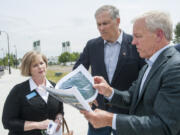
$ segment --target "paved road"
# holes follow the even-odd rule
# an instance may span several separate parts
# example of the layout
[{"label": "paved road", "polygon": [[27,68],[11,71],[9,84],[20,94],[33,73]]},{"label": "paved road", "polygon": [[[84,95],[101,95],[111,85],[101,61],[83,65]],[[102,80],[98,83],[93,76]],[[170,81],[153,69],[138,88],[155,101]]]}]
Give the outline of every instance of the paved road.
[{"label": "paved road", "polygon": [[[7,70],[5,70],[5,74],[0,78],[0,119],[2,119],[2,112],[5,100],[9,92],[15,84],[19,83],[27,79],[27,77],[25,77],[21,76],[19,70],[13,69],[12,70],[12,74],[9,75]],[[69,126],[70,129],[74,131],[74,135],[86,135],[87,133],[88,126],[87,122],[83,116],[79,113],[79,111],[68,105],[65,105],[64,107],[65,117]],[[8,131],[4,129],[2,125],[2,120],[0,123],[0,135],[7,135],[8,133]]]}]

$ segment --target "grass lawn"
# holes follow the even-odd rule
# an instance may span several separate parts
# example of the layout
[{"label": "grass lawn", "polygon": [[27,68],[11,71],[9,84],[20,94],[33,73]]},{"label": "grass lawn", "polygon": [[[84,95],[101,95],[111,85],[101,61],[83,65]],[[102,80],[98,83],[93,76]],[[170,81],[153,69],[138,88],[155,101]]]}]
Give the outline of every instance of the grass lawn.
[{"label": "grass lawn", "polygon": [[47,79],[52,81],[56,83],[63,77],[67,74],[69,73],[67,72],[63,73],[59,76],[55,76],[55,73],[58,72],[59,72],[59,71],[48,69],[47,72],[46,77],[47,75]]}]

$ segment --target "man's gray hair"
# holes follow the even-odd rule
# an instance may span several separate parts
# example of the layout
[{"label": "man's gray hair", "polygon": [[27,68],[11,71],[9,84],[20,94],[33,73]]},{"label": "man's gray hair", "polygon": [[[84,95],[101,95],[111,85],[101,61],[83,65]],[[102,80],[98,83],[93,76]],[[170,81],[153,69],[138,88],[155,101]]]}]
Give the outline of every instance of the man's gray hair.
[{"label": "man's gray hair", "polygon": [[173,30],[173,26],[171,18],[169,14],[165,12],[159,11],[151,11],[147,12],[140,16],[134,19],[133,22],[134,22],[141,19],[145,19],[146,26],[150,31],[154,32],[158,29],[161,29],[163,31],[166,38],[166,39],[170,41],[172,38]]},{"label": "man's gray hair", "polygon": [[103,12],[109,12],[110,15],[112,19],[120,18],[119,14],[119,10],[114,6],[110,5],[105,5],[96,10],[95,15],[95,19],[97,16],[97,15],[101,14]]}]

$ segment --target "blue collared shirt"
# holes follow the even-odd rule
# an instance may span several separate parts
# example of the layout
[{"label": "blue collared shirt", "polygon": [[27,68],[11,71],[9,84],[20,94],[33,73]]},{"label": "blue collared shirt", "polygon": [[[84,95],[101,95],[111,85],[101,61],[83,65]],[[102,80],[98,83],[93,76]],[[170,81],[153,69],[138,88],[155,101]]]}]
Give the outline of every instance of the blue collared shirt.
[{"label": "blue collared shirt", "polygon": [[117,40],[118,41],[116,41],[113,43],[107,42],[109,41],[104,40],[104,60],[107,73],[109,82],[111,83],[112,79],[114,75],[115,70],[117,65],[119,55],[122,41],[123,33],[122,31]]}]

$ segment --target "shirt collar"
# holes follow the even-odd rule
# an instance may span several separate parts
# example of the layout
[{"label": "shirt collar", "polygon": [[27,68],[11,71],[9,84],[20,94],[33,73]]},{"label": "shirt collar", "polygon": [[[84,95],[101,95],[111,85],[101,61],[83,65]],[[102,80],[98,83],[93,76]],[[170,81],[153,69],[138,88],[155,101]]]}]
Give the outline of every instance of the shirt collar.
[{"label": "shirt collar", "polygon": [[[117,44],[121,45],[123,36],[123,31],[121,29],[121,32],[118,38],[113,44],[115,43],[119,43]],[[106,40],[104,40],[104,44],[110,43]]]},{"label": "shirt collar", "polygon": [[148,59],[145,59],[145,60],[148,65],[148,66],[152,66],[153,64],[161,53],[167,48],[171,47],[171,44],[169,44],[159,50],[155,53]]},{"label": "shirt collar", "polygon": [[[30,88],[31,91],[38,88],[38,87],[32,78],[32,76],[29,80]],[[51,83],[47,80],[47,77],[46,79],[46,87],[53,87]]]}]

